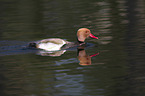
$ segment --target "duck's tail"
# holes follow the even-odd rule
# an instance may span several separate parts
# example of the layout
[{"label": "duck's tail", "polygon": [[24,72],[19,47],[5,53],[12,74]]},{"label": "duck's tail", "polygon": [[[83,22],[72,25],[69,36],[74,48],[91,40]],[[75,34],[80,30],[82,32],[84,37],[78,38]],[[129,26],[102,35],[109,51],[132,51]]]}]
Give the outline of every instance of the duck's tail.
[{"label": "duck's tail", "polygon": [[28,47],[31,48],[37,48],[36,45],[36,43],[29,43]]}]

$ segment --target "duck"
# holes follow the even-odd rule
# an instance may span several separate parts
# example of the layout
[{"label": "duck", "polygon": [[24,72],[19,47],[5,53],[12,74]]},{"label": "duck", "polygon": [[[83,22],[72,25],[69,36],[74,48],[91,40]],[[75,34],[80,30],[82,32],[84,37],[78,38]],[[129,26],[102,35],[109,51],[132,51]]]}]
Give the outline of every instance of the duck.
[{"label": "duck", "polygon": [[90,37],[93,38],[98,39],[98,37],[94,36],[88,28],[80,28],[79,30],[78,28],[77,35],[77,42],[70,42],[66,40],[58,38],[53,38],[45,39],[34,42],[29,43],[28,47],[30,48],[34,48],[41,49],[47,51],[57,51],[67,49],[71,47],[84,45],[85,43],[86,38]]}]

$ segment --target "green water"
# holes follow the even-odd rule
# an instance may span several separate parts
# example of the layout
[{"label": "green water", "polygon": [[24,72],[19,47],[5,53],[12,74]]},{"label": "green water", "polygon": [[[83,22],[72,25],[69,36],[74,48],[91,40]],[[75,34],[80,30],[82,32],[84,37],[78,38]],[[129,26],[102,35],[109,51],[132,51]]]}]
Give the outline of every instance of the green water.
[{"label": "green water", "polygon": [[[145,50],[145,27],[145,1],[143,0],[0,0],[0,96],[144,96],[145,94],[144,88],[145,88]],[[78,56],[79,52],[76,48],[56,53],[48,53],[41,50],[25,49],[24,47],[30,42],[53,37],[62,38],[71,41],[76,41],[76,31],[83,27],[89,28],[94,35],[99,37],[99,40],[89,38],[85,41],[94,45],[84,49],[85,55],[90,56],[99,52],[99,54],[91,58],[91,64],[84,66],[80,64],[80,60]]]}]

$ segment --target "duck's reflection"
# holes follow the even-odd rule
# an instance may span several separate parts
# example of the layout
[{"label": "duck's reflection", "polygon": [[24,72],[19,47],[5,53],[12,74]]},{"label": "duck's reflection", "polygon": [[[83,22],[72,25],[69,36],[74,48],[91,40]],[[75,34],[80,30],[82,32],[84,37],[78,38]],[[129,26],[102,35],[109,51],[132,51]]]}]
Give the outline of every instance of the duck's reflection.
[{"label": "duck's reflection", "polygon": [[[88,55],[85,50],[84,48],[86,47],[80,46],[82,47],[78,47],[77,50],[77,57],[79,61],[79,64],[83,66],[87,65],[91,65],[91,58],[97,55],[99,55],[99,53],[94,54],[92,55]],[[51,52],[42,50],[39,50],[37,54],[38,55],[44,56],[48,56],[55,57],[60,56],[66,52],[66,50],[63,50]]]},{"label": "duck's reflection", "polygon": [[50,56],[55,57],[60,56],[66,52],[66,50],[63,50],[51,52],[42,50],[38,51],[37,55],[46,56]]},{"label": "duck's reflection", "polygon": [[97,55],[99,55],[99,53],[98,53],[91,55],[87,55],[86,50],[85,52],[84,48],[78,48],[78,60],[81,62],[79,64],[84,66],[85,65],[91,65],[91,57],[93,57]]}]

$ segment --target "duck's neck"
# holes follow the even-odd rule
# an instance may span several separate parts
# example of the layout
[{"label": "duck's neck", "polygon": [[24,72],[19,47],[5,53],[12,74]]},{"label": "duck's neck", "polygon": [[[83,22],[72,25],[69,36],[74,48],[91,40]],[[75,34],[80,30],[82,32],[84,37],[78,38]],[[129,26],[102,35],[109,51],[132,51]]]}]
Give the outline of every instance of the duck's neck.
[{"label": "duck's neck", "polygon": [[77,38],[77,40],[79,44],[80,45],[82,45],[86,43],[82,41],[81,40],[80,42]]}]

